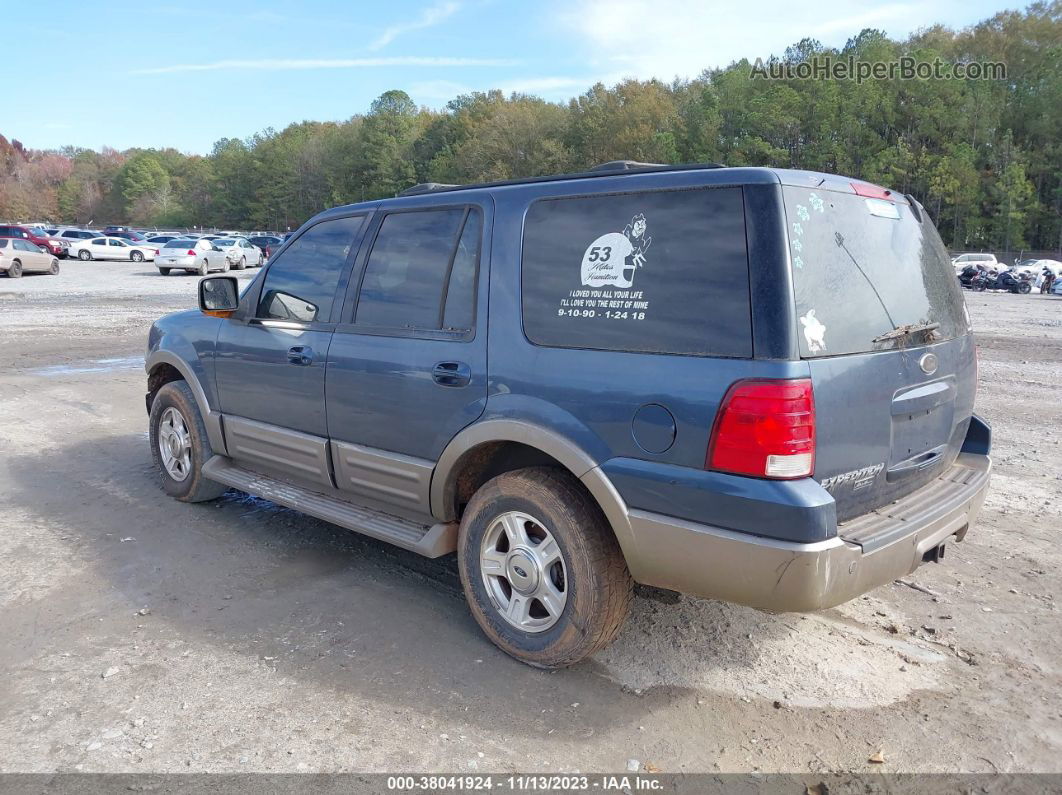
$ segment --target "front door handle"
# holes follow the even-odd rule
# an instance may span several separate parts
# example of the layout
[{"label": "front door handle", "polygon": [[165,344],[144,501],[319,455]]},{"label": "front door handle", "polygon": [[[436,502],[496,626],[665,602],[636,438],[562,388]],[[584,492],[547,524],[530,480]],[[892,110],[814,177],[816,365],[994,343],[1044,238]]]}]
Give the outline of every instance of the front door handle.
[{"label": "front door handle", "polygon": [[301,366],[307,366],[313,363],[313,351],[311,347],[307,346],[293,346],[288,350],[287,355],[289,363]]},{"label": "front door handle", "polygon": [[444,386],[461,387],[468,385],[471,380],[471,367],[463,362],[439,362],[432,368],[432,379],[437,383]]}]

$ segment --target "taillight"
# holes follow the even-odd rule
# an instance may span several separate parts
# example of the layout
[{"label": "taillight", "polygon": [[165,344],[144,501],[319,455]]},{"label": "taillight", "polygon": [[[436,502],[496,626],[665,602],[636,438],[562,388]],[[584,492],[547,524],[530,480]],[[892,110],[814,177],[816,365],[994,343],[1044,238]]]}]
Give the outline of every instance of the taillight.
[{"label": "taillight", "polygon": [[194,250],[189,250],[185,253],[189,256],[195,257],[196,255],[196,251]]},{"label": "taillight", "polygon": [[750,476],[783,479],[806,477],[813,473],[815,462],[815,416],[812,383],[810,379],[789,380],[752,380],[738,381],[730,387],[719,409],[711,436],[706,462],[706,468]]}]

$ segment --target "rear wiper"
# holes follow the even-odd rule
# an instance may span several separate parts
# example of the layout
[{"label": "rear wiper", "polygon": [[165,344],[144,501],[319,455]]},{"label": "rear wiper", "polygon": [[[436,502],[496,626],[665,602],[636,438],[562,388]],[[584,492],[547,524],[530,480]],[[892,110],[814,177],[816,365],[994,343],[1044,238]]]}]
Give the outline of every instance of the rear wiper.
[{"label": "rear wiper", "polygon": [[910,324],[899,325],[892,330],[884,333],[872,339],[872,343],[879,343],[902,338],[915,334],[925,332],[929,336],[940,327],[940,322],[931,322],[933,323]]}]

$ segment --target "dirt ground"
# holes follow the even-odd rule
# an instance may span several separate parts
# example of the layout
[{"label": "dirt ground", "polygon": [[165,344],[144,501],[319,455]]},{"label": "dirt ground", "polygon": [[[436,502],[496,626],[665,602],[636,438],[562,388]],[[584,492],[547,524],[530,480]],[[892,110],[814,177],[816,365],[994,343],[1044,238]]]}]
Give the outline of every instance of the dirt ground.
[{"label": "dirt ground", "polygon": [[[980,347],[978,411],[994,425],[996,476],[981,519],[964,543],[948,545],[947,558],[845,606],[811,615],[769,615],[723,603],[642,593],[617,644],[574,669],[547,674],[514,662],[485,641],[463,603],[453,559],[429,561],[232,491],[216,504],[184,505],[166,497],[156,483],[147,442],[142,359],[148,324],[161,313],[193,306],[197,278],[158,275],[150,265],[65,262],[61,274],[0,282],[0,771],[372,771],[523,772],[624,771],[632,761],[667,772],[1062,771],[1062,623],[1059,612],[1062,512],[1062,298],[967,293]],[[867,762],[879,750],[885,765]]]}]

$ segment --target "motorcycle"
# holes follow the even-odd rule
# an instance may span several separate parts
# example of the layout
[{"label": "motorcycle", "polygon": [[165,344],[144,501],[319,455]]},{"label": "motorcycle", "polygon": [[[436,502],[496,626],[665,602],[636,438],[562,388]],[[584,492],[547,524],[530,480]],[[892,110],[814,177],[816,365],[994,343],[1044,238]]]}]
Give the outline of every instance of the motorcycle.
[{"label": "motorcycle", "polygon": [[1029,294],[1033,288],[1027,274],[1017,275],[1007,270],[998,272],[980,273],[971,278],[969,288],[978,292],[988,290],[1010,292],[1016,294]]}]

